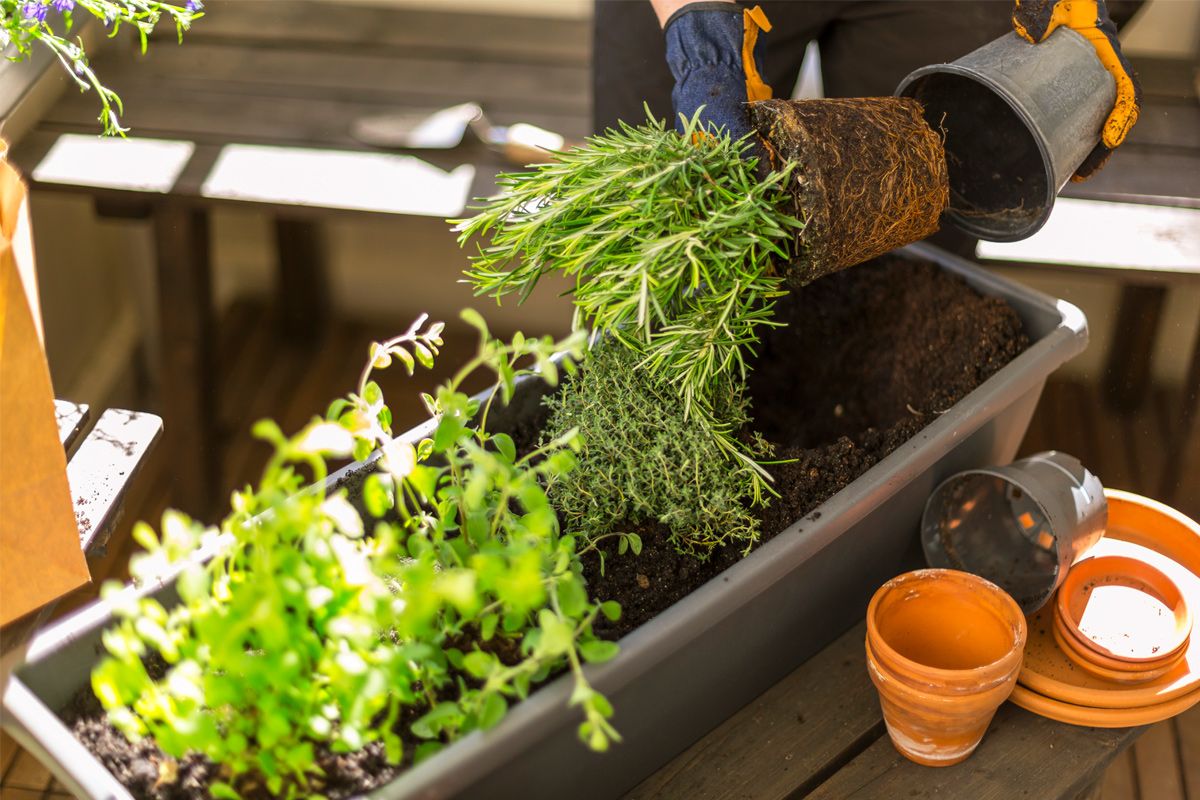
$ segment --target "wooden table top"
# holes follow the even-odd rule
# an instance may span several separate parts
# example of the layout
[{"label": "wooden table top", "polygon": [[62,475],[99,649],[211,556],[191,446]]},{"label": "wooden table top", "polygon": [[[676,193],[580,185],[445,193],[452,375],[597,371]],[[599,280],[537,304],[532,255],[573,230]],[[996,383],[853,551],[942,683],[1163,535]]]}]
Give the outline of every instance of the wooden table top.
[{"label": "wooden table top", "polygon": [[742,798],[764,800],[805,797],[810,800],[893,799],[932,797],[1007,800],[1020,797],[1074,800],[1100,778],[1106,766],[1142,732],[1143,728],[1101,729],[1073,726],[1049,720],[1007,703],[1000,708],[975,754],[958,765],[941,768],[922,767],[904,758],[894,748],[886,732],[876,693],[865,666],[865,624],[860,623],[630,792],[627,800],[658,798]]}]

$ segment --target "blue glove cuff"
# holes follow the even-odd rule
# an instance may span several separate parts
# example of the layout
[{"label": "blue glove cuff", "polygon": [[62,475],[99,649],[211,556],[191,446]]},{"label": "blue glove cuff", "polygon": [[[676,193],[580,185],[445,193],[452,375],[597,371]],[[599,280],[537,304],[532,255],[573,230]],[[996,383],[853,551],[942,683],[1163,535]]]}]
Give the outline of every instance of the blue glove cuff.
[{"label": "blue glove cuff", "polygon": [[[722,130],[739,139],[750,130],[745,105],[747,101],[746,76],[741,57],[744,35],[743,9],[739,5],[727,3],[695,3],[684,7],[671,16],[664,27],[667,63],[675,79],[672,100],[676,112],[690,118],[700,106],[704,106],[703,120],[708,128]],[[761,65],[761,37],[755,48],[755,62]],[[677,131],[683,131],[682,120],[677,116],[675,123]]]}]

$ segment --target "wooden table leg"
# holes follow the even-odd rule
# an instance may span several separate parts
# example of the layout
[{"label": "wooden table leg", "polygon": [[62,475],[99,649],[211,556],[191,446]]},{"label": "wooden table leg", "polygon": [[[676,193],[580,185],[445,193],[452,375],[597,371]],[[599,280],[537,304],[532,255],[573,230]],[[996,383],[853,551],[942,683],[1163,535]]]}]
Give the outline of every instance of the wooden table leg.
[{"label": "wooden table leg", "polygon": [[278,284],[282,308],[281,321],[284,335],[292,339],[311,343],[319,340],[324,334],[329,317],[329,291],[326,273],[324,240],[319,223],[309,220],[279,218],[274,222],[278,259]]},{"label": "wooden table leg", "polygon": [[164,438],[167,449],[172,503],[181,509],[209,522],[218,490],[220,450],[216,429],[217,385],[215,366],[215,325],[213,321],[208,212],[183,203],[168,201],[156,207],[154,214],[161,340],[163,357],[162,374]]},{"label": "wooden table leg", "polygon": [[1185,379],[1180,422],[1167,452],[1160,486],[1159,499],[1168,504],[1172,503],[1180,488],[1185,458],[1192,439],[1197,416],[1200,416],[1200,354],[1200,330],[1198,330],[1195,343],[1193,344],[1190,365]]},{"label": "wooden table leg", "polygon": [[1119,412],[1132,412],[1141,405],[1152,377],[1151,365],[1153,349],[1167,290],[1164,286],[1127,285],[1123,288],[1114,329],[1115,333],[1105,371],[1105,397],[1109,408]]}]

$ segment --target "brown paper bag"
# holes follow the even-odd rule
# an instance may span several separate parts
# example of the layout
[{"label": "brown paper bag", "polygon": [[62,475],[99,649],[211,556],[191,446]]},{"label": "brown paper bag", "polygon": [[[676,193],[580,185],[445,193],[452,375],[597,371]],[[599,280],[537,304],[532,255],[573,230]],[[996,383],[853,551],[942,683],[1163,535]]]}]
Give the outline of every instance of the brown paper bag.
[{"label": "brown paper bag", "polygon": [[49,371],[43,347],[26,191],[15,170],[3,156],[4,146],[0,141],[0,625],[7,624],[91,580],[81,548],[66,472],[66,457],[58,435]]}]

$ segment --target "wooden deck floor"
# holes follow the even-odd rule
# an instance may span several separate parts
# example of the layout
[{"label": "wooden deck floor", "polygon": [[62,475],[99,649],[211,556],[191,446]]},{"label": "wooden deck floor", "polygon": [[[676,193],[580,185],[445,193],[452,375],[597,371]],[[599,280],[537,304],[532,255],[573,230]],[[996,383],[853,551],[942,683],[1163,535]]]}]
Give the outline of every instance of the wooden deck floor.
[{"label": "wooden deck floor", "polygon": [[[222,323],[226,388],[220,400],[225,443],[224,480],[229,490],[254,479],[267,454],[266,447],[249,440],[245,433],[255,420],[272,415],[286,431],[296,429],[353,385],[370,341],[390,335],[394,330],[346,322],[337,322],[319,344],[280,343],[270,315],[260,307],[248,304],[235,306]],[[1164,389],[1154,389],[1140,411],[1130,416],[1120,416],[1105,409],[1097,388],[1089,384],[1050,380],[1022,447],[1022,454],[1053,448],[1072,453],[1093,469],[1107,486],[1156,495],[1166,443],[1176,437],[1183,398]],[[1200,710],[1199,706],[1188,713],[1150,728],[1107,772],[1101,800],[1200,800]],[[32,757],[5,735],[0,738],[0,800],[20,800],[69,796]],[[160,451],[146,470],[142,488],[129,501],[124,528],[136,519],[156,520],[169,501],[169,455]],[[409,381],[400,373],[384,374],[383,387],[392,402],[399,431],[421,420],[423,413],[415,395],[445,376],[441,369]],[[1200,427],[1188,443],[1183,479],[1168,501],[1193,518],[1200,518]],[[442,365],[459,364],[475,347],[472,334],[450,327]],[[115,548],[98,573],[121,578],[129,549]],[[83,591],[62,606],[67,609],[92,599]],[[129,541],[119,530],[113,541]]]}]

